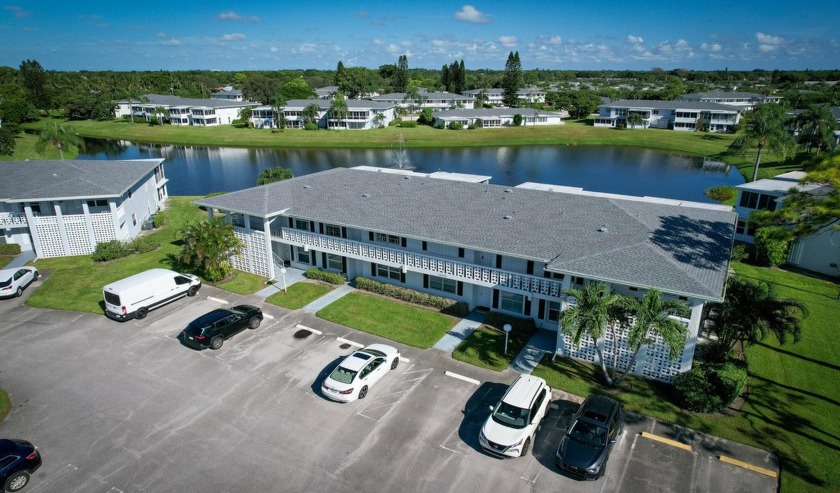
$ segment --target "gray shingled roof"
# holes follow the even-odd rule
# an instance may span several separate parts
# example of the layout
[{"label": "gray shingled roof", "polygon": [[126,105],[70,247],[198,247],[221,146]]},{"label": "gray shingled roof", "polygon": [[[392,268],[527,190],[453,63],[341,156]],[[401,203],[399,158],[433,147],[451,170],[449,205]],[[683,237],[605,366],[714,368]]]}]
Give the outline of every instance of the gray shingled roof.
[{"label": "gray shingled roof", "polygon": [[709,102],[693,101],[672,101],[650,100],[628,100],[620,99],[606,102],[598,107],[621,108],[626,108],[633,109],[640,108],[663,109],[677,110],[681,109],[690,110],[708,110],[732,112],[738,111],[730,105]]},{"label": "gray shingled roof", "polygon": [[143,159],[139,160],[26,161],[0,162],[0,200],[10,202],[49,200],[61,200],[79,198],[97,198],[118,197],[162,163],[164,159]]},{"label": "gray shingled roof", "polygon": [[[302,109],[311,104],[315,104],[323,111],[329,110],[334,103],[334,100],[314,99],[293,99],[288,101],[281,107],[285,109]],[[392,103],[366,100],[346,99],[345,102],[348,110],[363,109],[375,109],[385,110],[396,106]]]},{"label": "gray shingled roof", "polygon": [[[686,94],[682,97],[716,98],[736,98],[759,99],[763,99],[765,96],[755,93],[734,91],[730,92],[720,91],[712,91],[710,92],[701,92]],[[779,96],[771,96],[775,98]]]},{"label": "gray shingled roof", "polygon": [[[185,98],[169,95],[147,94],[143,96],[149,100],[141,102],[139,99],[132,99],[131,103],[139,105],[157,105],[174,107],[177,106],[200,107],[225,108],[237,107],[254,106],[258,105],[259,103],[247,101],[237,101],[229,99],[215,99]],[[128,99],[124,99],[118,102],[128,104]]]},{"label": "gray shingled roof", "polygon": [[525,116],[563,116],[559,113],[526,108],[481,108],[477,109],[459,109],[441,110],[433,112],[433,116],[440,118],[470,118],[493,117],[513,117],[516,113]]},{"label": "gray shingled roof", "polygon": [[610,198],[416,177],[342,168],[330,170],[197,201],[199,205],[264,217],[284,214],[305,219],[443,243],[478,250],[547,262],[550,270],[643,287],[655,287],[663,291],[708,299],[720,299],[723,291],[736,218],[735,212],[615,198]]}]

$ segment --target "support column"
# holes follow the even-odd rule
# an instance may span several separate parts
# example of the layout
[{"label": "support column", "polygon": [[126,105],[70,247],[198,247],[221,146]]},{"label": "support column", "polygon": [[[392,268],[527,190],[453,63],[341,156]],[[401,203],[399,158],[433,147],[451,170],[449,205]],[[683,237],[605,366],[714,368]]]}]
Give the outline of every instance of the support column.
[{"label": "support column", "polygon": [[44,255],[38,230],[38,224],[30,206],[28,204],[24,206],[24,213],[27,219],[28,227],[33,249],[39,258],[44,258]]},{"label": "support column", "polygon": [[83,200],[82,203],[83,215],[85,222],[88,238],[93,252],[96,249],[97,241],[94,233],[93,226],[87,202]]},{"label": "support column", "polygon": [[275,218],[264,218],[263,222],[264,230],[265,246],[266,250],[269,279],[274,279],[276,275],[273,251],[273,245],[270,227]]},{"label": "support column", "polygon": [[56,223],[58,227],[61,238],[62,245],[62,249],[65,255],[70,256],[72,251],[70,247],[70,243],[67,234],[60,205],[56,202],[54,205],[54,209],[56,216]]}]

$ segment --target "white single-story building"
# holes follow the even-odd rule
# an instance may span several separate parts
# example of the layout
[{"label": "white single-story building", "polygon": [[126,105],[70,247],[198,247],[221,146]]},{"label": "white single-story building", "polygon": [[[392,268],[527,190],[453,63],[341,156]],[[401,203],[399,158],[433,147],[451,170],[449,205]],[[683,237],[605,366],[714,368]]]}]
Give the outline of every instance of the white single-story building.
[{"label": "white single-story building", "polygon": [[522,126],[545,125],[560,125],[564,124],[561,113],[543,111],[527,108],[483,108],[479,109],[460,109],[437,111],[433,113],[436,125],[442,125],[447,129],[452,122],[459,122],[465,127],[472,125],[488,128],[508,126],[514,126],[514,116],[518,114],[522,117]]},{"label": "white single-story building", "polygon": [[177,96],[148,94],[137,100],[118,100],[115,112],[116,119],[133,114],[135,118],[142,118],[149,121],[154,115],[161,119],[166,117],[172,125],[183,126],[212,126],[229,124],[238,119],[243,108],[259,106],[259,103],[230,99],[208,99],[182,98]]},{"label": "white single-story building", "polygon": [[[367,169],[338,168],[196,201],[212,215],[224,215],[245,247],[231,259],[235,268],[270,278],[278,277],[285,262],[296,268],[316,267],[344,274],[350,279],[360,276],[462,301],[472,308],[483,307],[511,315],[533,319],[539,327],[557,332],[556,352],[563,356],[594,362],[597,353],[590,340],[576,348],[568,335],[559,325],[560,314],[570,303],[566,290],[595,281],[607,282],[616,293],[639,296],[652,287],[661,291],[666,299],[683,300],[691,309],[690,317],[682,320],[690,335],[678,358],[672,361],[662,340],[643,348],[632,373],[665,382],[690,368],[706,303],[723,300],[737,215],[727,206],[596,193],[552,185],[526,184],[516,187],[490,185],[471,175],[462,181],[451,173],[441,178],[415,173],[378,172]],[[617,353],[620,366],[630,364],[625,331],[616,340],[601,341],[608,362]]]},{"label": "white single-story building", "polygon": [[[396,118],[396,105],[392,103],[387,103],[364,100],[346,99],[347,113],[342,117],[329,116],[329,110],[335,101],[328,99],[308,99],[304,100],[288,100],[284,106],[277,109],[283,114],[286,128],[304,128],[304,119],[302,115],[306,107],[314,104],[320,109],[315,123],[321,128],[362,130],[386,126]],[[260,106],[252,110],[251,123],[256,128],[278,128],[276,109],[270,106]]]},{"label": "white single-story building", "polygon": [[[599,112],[593,123],[597,127],[626,128],[642,129],[647,128],[658,128],[682,131],[733,132],[740,119],[739,111],[732,107],[716,103],[698,102],[643,100],[613,100],[598,106]],[[634,126],[628,122],[628,115],[638,114],[641,118],[638,124]]]},{"label": "white single-story building", "polygon": [[115,161],[100,160],[68,161],[34,161],[0,162],[0,173],[3,177],[0,183],[0,242],[20,244],[22,250],[33,250],[39,258],[92,254],[98,243],[114,240],[128,241],[137,236],[141,230],[143,222],[159,210],[163,209],[168,198],[162,158]]}]

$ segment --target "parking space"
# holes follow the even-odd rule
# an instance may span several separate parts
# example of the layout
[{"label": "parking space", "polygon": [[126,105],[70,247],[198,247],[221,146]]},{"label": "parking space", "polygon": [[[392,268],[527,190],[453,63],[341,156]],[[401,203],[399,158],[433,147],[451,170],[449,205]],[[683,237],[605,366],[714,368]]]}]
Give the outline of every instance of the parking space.
[{"label": "parking space", "polygon": [[[388,341],[326,322],[302,311],[290,311],[206,287],[196,297],[177,301],[151,313],[143,320],[118,323],[97,315],[32,309],[17,302],[0,305],[0,379],[15,403],[0,435],[26,438],[39,446],[45,461],[27,490],[32,492],[225,491],[348,491],[393,489],[411,491],[631,491],[656,485],[656,491],[775,491],[775,480],[717,459],[722,453],[743,457],[726,442],[686,436],[641,417],[632,418],[616,446],[604,479],[586,484],[560,474],[552,464],[556,447],[578,405],[578,399],[556,391],[551,408],[538,433],[531,455],[506,461],[484,453],[478,443],[478,432],[515,373],[497,373],[456,362],[446,353],[401,347],[403,361],[374,387],[365,399],[341,405],[320,395],[320,383],[342,358],[362,345]],[[267,316],[259,328],[238,333],[218,350],[195,351],[181,344],[176,337],[190,321],[212,309],[242,303],[259,304]],[[667,444],[641,437],[642,431],[694,443],[691,451],[676,450]]]}]

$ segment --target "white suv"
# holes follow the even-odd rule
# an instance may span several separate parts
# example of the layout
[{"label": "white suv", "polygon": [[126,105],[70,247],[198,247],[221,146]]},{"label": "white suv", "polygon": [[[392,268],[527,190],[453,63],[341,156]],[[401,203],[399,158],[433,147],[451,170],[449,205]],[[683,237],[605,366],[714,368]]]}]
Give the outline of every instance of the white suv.
[{"label": "white suv", "polygon": [[528,452],[536,431],[542,419],[546,416],[551,397],[551,391],[544,379],[529,375],[521,375],[511,385],[499,403],[495,406],[491,406],[492,413],[483,426],[479,438],[480,444],[484,450],[498,456],[512,457],[525,456]]}]

